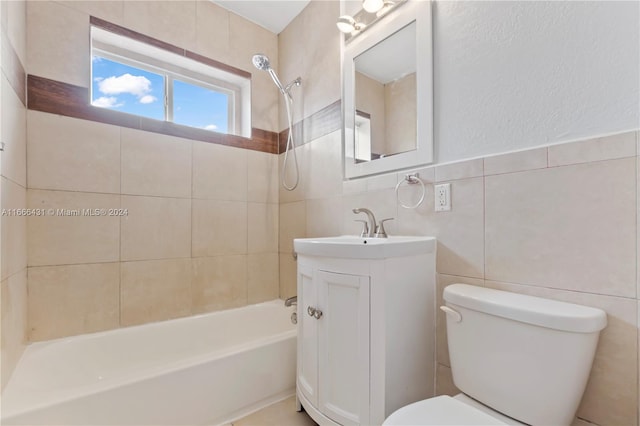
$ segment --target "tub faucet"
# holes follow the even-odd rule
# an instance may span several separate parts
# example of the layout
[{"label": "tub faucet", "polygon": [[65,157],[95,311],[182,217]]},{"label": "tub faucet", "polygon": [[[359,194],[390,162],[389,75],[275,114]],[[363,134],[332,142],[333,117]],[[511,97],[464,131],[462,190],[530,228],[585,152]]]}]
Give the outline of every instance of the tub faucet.
[{"label": "tub faucet", "polygon": [[286,307],[289,307],[293,305],[297,305],[297,296],[292,296],[294,297],[287,298],[284,303]]},{"label": "tub faucet", "polygon": [[354,214],[364,213],[367,215],[368,219],[369,222],[368,227],[369,232],[368,237],[374,237],[376,232],[377,226],[376,220],[374,215],[373,212],[368,209],[364,208],[356,208],[352,210]]}]

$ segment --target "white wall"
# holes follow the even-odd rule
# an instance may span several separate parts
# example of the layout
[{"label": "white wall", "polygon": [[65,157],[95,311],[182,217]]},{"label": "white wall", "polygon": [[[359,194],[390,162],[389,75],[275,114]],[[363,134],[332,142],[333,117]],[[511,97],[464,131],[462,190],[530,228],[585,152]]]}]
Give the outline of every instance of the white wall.
[{"label": "white wall", "polygon": [[434,1],[434,87],[436,162],[444,162],[615,132],[639,128],[640,38],[640,2],[570,2],[460,2]]}]

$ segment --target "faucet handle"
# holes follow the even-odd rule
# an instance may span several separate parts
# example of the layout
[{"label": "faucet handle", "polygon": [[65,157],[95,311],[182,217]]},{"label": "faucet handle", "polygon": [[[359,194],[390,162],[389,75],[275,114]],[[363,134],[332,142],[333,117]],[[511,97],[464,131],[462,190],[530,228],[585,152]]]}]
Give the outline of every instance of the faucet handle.
[{"label": "faucet handle", "polygon": [[388,236],[385,230],[384,226],[384,222],[392,220],[394,220],[394,218],[387,218],[379,221],[375,234],[376,239],[377,238],[387,238]]},{"label": "faucet handle", "polygon": [[362,238],[366,238],[369,236],[369,232],[368,223],[366,220],[354,220],[354,221],[363,223],[363,227],[360,235]]}]

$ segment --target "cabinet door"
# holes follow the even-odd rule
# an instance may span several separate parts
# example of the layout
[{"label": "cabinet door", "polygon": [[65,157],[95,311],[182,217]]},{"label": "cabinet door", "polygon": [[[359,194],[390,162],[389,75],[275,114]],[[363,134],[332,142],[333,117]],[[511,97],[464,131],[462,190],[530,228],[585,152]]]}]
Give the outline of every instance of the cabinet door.
[{"label": "cabinet door", "polygon": [[316,297],[317,291],[313,281],[313,271],[304,265],[298,264],[297,281],[298,312],[297,359],[297,386],[307,400],[312,404],[317,407],[318,401],[318,361],[317,357],[318,353],[318,336],[317,334],[318,322],[314,317],[308,315],[308,307],[315,307],[317,299]]},{"label": "cabinet door", "polygon": [[369,332],[370,328],[369,307],[369,277],[341,274],[322,271],[317,271],[315,276],[318,290],[318,309],[322,310],[322,315],[318,320],[319,354],[319,409],[326,416],[343,425],[369,424]]}]

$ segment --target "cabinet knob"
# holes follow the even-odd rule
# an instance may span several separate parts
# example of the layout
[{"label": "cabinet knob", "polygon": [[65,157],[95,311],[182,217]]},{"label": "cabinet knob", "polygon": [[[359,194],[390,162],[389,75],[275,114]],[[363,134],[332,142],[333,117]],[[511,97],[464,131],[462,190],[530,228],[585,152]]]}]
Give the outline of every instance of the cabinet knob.
[{"label": "cabinet knob", "polygon": [[319,319],[323,316],[323,312],[320,310],[310,306],[308,306],[307,311],[308,315],[317,319]]}]

